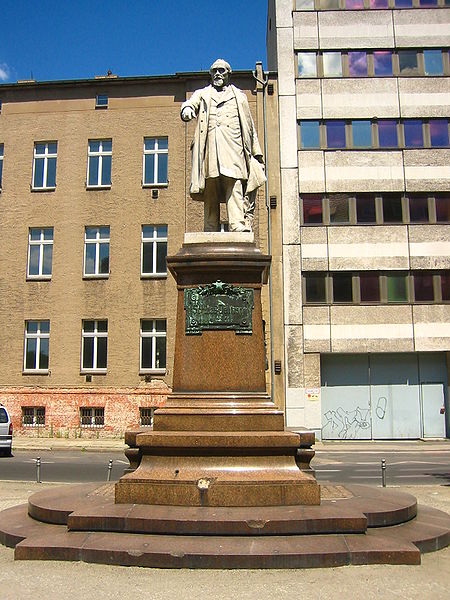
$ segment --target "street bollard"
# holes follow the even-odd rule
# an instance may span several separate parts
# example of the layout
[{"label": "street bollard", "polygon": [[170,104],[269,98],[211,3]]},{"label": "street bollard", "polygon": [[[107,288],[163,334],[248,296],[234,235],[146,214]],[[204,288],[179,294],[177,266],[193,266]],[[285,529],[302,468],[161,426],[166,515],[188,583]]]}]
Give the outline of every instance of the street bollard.
[{"label": "street bollard", "polygon": [[111,459],[110,458],[108,466],[107,481],[109,482],[111,479],[111,474],[113,466],[113,460]]},{"label": "street bollard", "polygon": [[387,460],[383,459],[381,461],[381,469],[382,483],[382,487],[386,487],[386,461]]},{"label": "street bollard", "polygon": [[36,462],[36,481],[37,483],[41,483],[41,458],[39,457],[37,457]]}]

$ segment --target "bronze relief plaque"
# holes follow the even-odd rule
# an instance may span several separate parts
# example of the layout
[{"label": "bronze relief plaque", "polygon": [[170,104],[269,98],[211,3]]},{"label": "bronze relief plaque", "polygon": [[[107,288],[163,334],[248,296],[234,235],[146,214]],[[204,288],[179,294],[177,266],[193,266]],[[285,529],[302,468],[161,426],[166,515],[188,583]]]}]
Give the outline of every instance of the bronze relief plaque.
[{"label": "bronze relief plaque", "polygon": [[184,306],[186,313],[186,335],[200,335],[203,330],[233,330],[238,334],[252,334],[252,315],[254,304],[254,290],[250,288],[244,288],[224,283],[219,280],[214,283],[184,290]]}]

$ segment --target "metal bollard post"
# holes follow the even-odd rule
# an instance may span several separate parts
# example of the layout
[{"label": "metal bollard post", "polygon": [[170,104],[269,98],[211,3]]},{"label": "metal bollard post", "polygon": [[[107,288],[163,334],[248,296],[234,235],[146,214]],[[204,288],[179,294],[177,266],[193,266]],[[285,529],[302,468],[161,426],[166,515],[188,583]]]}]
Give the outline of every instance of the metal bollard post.
[{"label": "metal bollard post", "polygon": [[39,457],[37,457],[36,462],[36,481],[37,483],[41,483],[41,458]]},{"label": "metal bollard post", "polygon": [[382,487],[386,487],[386,461],[387,460],[383,459],[381,461],[381,469],[382,483]]},{"label": "metal bollard post", "polygon": [[111,459],[110,458],[108,466],[107,481],[109,482],[111,479],[111,474],[113,466],[113,460]]}]

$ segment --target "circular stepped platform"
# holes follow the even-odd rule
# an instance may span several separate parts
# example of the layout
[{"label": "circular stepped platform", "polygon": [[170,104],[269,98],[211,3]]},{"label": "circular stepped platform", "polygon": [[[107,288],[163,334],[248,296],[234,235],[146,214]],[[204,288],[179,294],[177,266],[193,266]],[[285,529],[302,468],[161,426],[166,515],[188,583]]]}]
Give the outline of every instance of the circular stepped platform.
[{"label": "circular stepped platform", "polygon": [[396,564],[420,564],[420,552],[437,550],[450,544],[450,516],[434,509],[418,507],[413,496],[395,491],[358,485],[322,485],[322,501],[320,506],[253,507],[196,507],[114,504],[114,484],[65,486],[37,493],[30,498],[29,504],[11,508],[0,513],[0,542],[15,549],[15,559],[72,560],[109,564],[177,568],[293,568],[385,563]]}]

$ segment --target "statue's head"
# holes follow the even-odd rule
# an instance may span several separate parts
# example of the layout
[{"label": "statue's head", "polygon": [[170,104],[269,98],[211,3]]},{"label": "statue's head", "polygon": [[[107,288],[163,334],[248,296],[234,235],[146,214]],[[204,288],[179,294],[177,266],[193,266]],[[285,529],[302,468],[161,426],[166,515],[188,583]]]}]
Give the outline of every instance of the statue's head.
[{"label": "statue's head", "polygon": [[212,84],[217,88],[221,88],[229,83],[229,78],[232,71],[231,67],[229,63],[222,59],[217,59],[211,66],[209,72],[210,72]]}]

